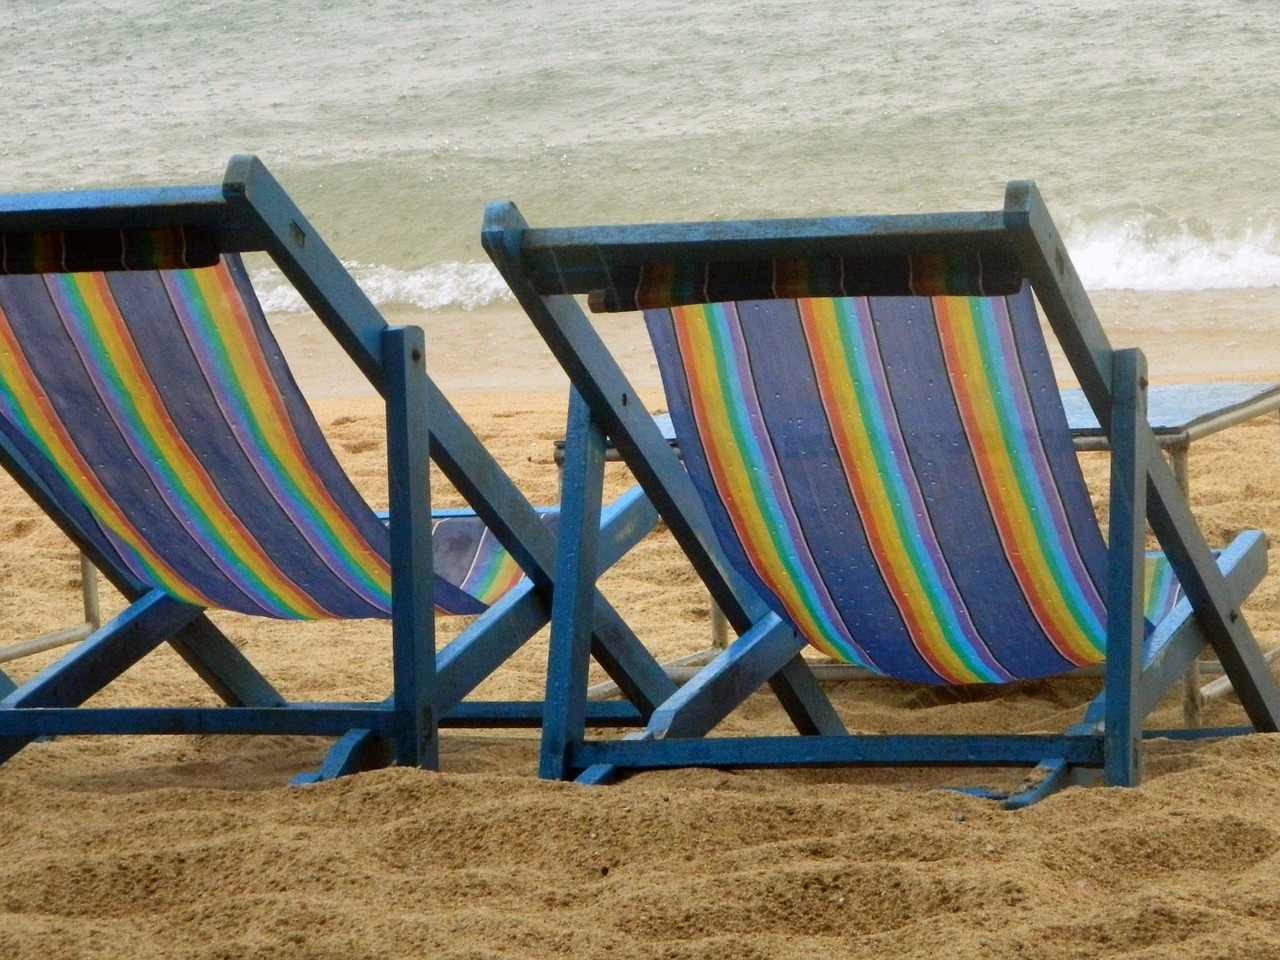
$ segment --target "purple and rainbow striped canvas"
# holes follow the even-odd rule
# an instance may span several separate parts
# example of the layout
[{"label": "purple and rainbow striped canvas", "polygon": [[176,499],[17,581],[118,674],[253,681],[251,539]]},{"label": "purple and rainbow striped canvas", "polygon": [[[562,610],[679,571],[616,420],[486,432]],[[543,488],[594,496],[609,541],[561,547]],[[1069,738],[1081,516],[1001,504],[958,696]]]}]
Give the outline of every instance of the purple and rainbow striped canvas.
[{"label": "purple and rainbow striped canvas", "polygon": [[[730,560],[813,645],[830,655],[900,679],[936,683],[996,682],[1050,676],[1105,656],[1105,549],[1073,449],[1029,287],[1019,293],[1008,297],[864,297],[747,301],[684,306],[646,312],[682,452]],[[1155,566],[1149,580],[1162,586],[1148,609],[1165,610],[1177,586]]]},{"label": "purple and rainbow striped canvas", "polygon": [[[213,266],[197,269],[34,274],[0,277],[0,430],[97,550],[141,582],[197,605],[288,619],[388,617],[391,608],[388,531],[343,472],[299,391],[263,316],[239,257],[228,257]],[[491,576],[472,593],[467,583],[436,577],[436,604],[447,613],[481,613],[497,594],[497,580]],[[460,518],[449,542],[452,553],[480,552],[484,564],[501,566],[503,552],[477,519]]]}]

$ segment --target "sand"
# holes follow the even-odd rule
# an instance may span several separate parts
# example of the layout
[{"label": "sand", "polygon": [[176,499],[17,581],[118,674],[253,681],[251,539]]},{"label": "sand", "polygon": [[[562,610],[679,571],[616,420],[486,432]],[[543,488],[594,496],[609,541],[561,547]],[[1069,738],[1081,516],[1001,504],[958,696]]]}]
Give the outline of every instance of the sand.
[{"label": "sand", "polygon": [[[292,775],[315,767],[327,743],[309,738],[66,738],[29,747],[0,768],[0,958],[197,958],[886,957],[1280,957],[1280,820],[1273,795],[1280,778],[1280,736],[1258,736],[1198,745],[1157,744],[1148,752],[1147,781],[1138,789],[1072,789],[1016,814],[941,787],[1016,779],[1004,771],[669,772],[642,775],[606,789],[538,781],[534,734],[444,732],[442,773],[390,769],[305,788],[286,787]],[[866,731],[1054,730],[1076,719],[1097,682],[1072,679],[959,696],[891,682],[847,683],[831,691],[849,727]],[[382,624],[293,625],[214,617],[287,694],[306,698],[381,697],[388,687],[387,632]],[[74,621],[80,608],[75,552],[14,485],[0,479],[0,643],[9,643]],[[453,379],[484,390],[451,393],[464,416],[535,503],[557,499],[551,441],[563,433],[562,391],[503,392],[519,368],[462,370],[434,356],[447,391]],[[1216,544],[1248,525],[1280,533],[1279,433],[1273,416],[1196,443],[1190,460],[1195,512]],[[666,535],[657,532],[610,574],[603,589],[657,654],[672,658],[707,645],[707,595]],[[332,371],[310,384],[320,421],[340,457],[376,506],[384,503],[383,431],[376,399],[354,395]],[[160,649],[94,701],[105,705],[214,702],[176,656]],[[545,637],[540,637],[482,687],[483,696],[540,698]],[[1263,645],[1280,644],[1280,573],[1271,573],[1246,608]],[[786,724],[769,695],[759,695],[727,721],[730,730],[782,732]],[[1208,724],[1243,723],[1239,705],[1229,697],[1210,706]],[[1085,471],[1104,511],[1105,458],[1087,454]],[[52,652],[7,665],[18,680],[51,662]],[[1180,355],[1184,373],[1222,374],[1195,352]],[[1172,695],[1152,722],[1176,726],[1181,706]],[[611,495],[629,482],[619,466],[609,470]],[[289,348],[299,358],[318,345],[293,336]],[[442,643],[466,622],[441,618]],[[104,605],[115,612],[122,604],[104,587]],[[439,505],[460,502],[440,487]]]}]

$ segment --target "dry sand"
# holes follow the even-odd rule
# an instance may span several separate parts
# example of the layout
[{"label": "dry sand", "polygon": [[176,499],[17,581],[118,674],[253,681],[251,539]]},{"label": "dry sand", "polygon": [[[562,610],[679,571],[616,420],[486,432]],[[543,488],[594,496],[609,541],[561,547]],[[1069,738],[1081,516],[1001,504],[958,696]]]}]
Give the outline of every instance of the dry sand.
[{"label": "dry sand", "polygon": [[[679,772],[641,775],[608,789],[537,781],[535,737],[528,733],[444,733],[442,773],[391,769],[306,788],[285,787],[292,774],[315,767],[327,744],[308,738],[69,738],[33,745],[0,768],[0,958],[727,957],[1280,957],[1280,818],[1272,795],[1280,779],[1280,736],[1259,736],[1192,746],[1158,743],[1149,752],[1146,784],[1137,789],[1072,789],[1017,814],[939,787],[1010,780],[1004,771]],[[1054,730],[1078,716],[1097,684],[1077,679],[963,696],[887,682],[844,684],[831,694],[850,728],[869,731]],[[215,618],[287,694],[310,698],[381,697],[388,687],[387,630],[381,625],[287,625],[221,615]],[[0,489],[0,644],[58,627],[79,615],[78,569],[65,540],[6,479]],[[1194,509],[1217,544],[1247,525],[1280,533],[1280,436],[1274,416],[1201,441],[1191,451]],[[660,657],[678,656],[706,646],[707,596],[668,538],[655,533],[608,577],[604,590]],[[550,442],[563,432],[563,392],[455,394],[462,412],[535,503],[557,498]],[[376,506],[384,502],[383,429],[373,398],[318,400],[318,416],[342,459]],[[96,700],[103,705],[213,701],[176,657],[161,649]],[[483,696],[541,698],[543,637],[484,685]],[[1271,574],[1246,608],[1264,645],[1280,643],[1280,573]],[[786,725],[768,695],[759,695],[727,722],[733,731],[782,731]],[[1242,723],[1239,705],[1229,698],[1210,707],[1210,725]],[[519,366],[509,365],[472,382],[489,389],[508,383]],[[1084,465],[1094,490],[1103,490],[1105,460],[1091,454]],[[9,666],[20,680],[51,661],[47,653]],[[1153,719],[1161,727],[1179,723],[1179,703],[1172,696]],[[336,375],[311,385],[314,393],[344,392]],[[457,618],[442,618],[442,642],[464,626]],[[611,491],[625,487],[625,471],[611,467]],[[446,390],[454,370],[436,358]]]}]

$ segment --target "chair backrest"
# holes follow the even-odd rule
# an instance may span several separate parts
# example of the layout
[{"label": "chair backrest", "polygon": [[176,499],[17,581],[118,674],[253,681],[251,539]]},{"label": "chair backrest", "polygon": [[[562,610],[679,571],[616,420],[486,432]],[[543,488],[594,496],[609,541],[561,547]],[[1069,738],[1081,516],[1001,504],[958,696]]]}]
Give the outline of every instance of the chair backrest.
[{"label": "chair backrest", "polygon": [[821,651],[891,676],[923,682],[994,682],[1051,675],[1104,658],[1106,553],[1073,447],[1029,286],[1009,295],[825,297],[699,303],[646,311],[681,451],[730,562]]},{"label": "chair backrest", "polygon": [[127,568],[139,581],[195,604],[281,618],[386,617],[390,608],[388,532],[342,471],[298,389],[263,316],[237,255],[197,269],[132,270],[14,275],[0,278],[0,427],[100,552]]}]

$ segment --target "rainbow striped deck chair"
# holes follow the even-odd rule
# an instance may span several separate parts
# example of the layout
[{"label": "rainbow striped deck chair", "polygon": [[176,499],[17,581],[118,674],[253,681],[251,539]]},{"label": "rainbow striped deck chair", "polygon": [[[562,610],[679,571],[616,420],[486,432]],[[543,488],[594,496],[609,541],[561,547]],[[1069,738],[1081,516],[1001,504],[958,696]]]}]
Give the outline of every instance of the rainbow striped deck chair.
[{"label": "rainbow striped deck chair", "polygon": [[[856,764],[1038,767],[1027,788],[1003,799],[1016,806],[1102,771],[1109,784],[1139,783],[1144,719],[1207,642],[1233,678],[1254,730],[1276,730],[1280,694],[1238,607],[1266,570],[1264,537],[1247,530],[1216,555],[1206,544],[1145,422],[1143,357],[1110,347],[1033,184],[1014,183],[1002,211],[988,213],[558,229],[529,229],[511,204],[490,205],[483,234],[486,249],[720,604],[740,638],[656,711],[642,733],[618,740],[586,741],[576,717],[544,726],[543,773],[600,782],[629,770],[689,765],[747,767]],[[1036,735],[869,736],[848,734],[800,653],[804,644],[885,677],[930,684],[1000,683],[1059,675],[1084,665],[1105,663],[1105,689],[1080,722],[1063,733]],[[586,321],[576,294],[597,311],[643,311],[659,362],[683,466],[644,413],[626,401],[633,391]],[[1112,443],[1110,530],[1104,543],[1076,458],[1037,311],[1037,300]],[[707,737],[745,698],[768,682],[802,737]],[[582,649],[566,642],[554,650],[549,679],[575,689]],[[1163,551],[1152,558],[1143,553],[1148,523]]]},{"label": "rainbow striped deck chair", "polygon": [[[246,156],[234,159],[221,186],[0,197],[0,462],[126,597],[132,606],[46,669],[0,698],[0,761],[38,737],[75,733],[293,733],[336,736],[337,744],[313,780],[388,762],[435,767],[439,724],[511,726],[540,724],[543,704],[463,701],[479,682],[546,623],[553,594],[556,512],[531,508],[428,378],[422,330],[388,326],[260,163]],[[344,473],[293,379],[254,294],[240,255],[251,250],[269,253],[386,399],[390,510],[375,514]],[[288,620],[383,618],[391,623],[392,696],[377,703],[291,703],[210,621],[206,609]],[[81,704],[166,640],[229,705],[222,708],[175,707],[91,708]],[[649,708],[670,692],[666,684],[650,688],[642,649],[603,604],[590,630],[621,675],[636,660],[628,685]],[[648,531],[656,517],[638,490],[611,505],[598,532],[610,563]],[[430,453],[473,505],[472,510],[431,513],[428,478]],[[474,616],[462,634],[436,654],[435,612]],[[606,723],[640,722],[642,713],[631,701],[596,710]]]}]

